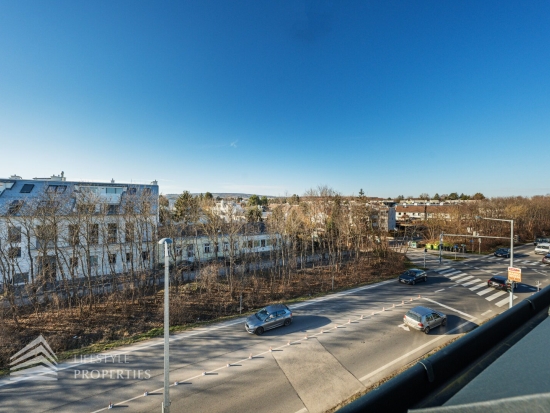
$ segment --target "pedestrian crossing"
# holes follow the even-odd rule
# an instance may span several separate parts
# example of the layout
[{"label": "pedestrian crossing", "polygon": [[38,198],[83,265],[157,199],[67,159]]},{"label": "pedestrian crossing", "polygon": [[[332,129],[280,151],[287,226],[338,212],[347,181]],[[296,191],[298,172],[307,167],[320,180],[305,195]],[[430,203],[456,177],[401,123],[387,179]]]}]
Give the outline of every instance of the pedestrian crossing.
[{"label": "pedestrian crossing", "polygon": [[[535,261],[527,259],[514,259],[514,265],[519,264],[533,266],[549,267],[549,264],[546,264],[539,260]],[[504,262],[509,262],[509,259],[500,257],[497,257],[493,255],[492,256],[488,256],[484,259],[492,261],[497,261],[501,260]],[[472,261],[473,261],[477,259],[473,259]]]},{"label": "pedestrian crossing", "polygon": [[[471,291],[488,301],[495,304],[498,307],[503,307],[509,303],[509,294],[505,291],[492,288],[487,286],[487,281],[481,279],[450,267],[442,267],[434,271],[448,278],[454,282],[468,288]],[[513,295],[513,300],[519,298],[515,295]]]}]

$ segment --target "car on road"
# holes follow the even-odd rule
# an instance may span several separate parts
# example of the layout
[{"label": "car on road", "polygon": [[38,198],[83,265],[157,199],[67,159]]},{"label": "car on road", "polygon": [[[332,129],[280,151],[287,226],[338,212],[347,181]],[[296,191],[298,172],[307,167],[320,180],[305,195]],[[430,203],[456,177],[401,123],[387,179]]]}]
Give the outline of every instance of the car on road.
[{"label": "car on road", "polygon": [[291,324],[293,315],[290,309],[285,304],[276,304],[265,307],[253,315],[247,317],[245,324],[245,328],[247,332],[252,334],[261,335],[266,331],[281,326],[287,326]]},{"label": "car on road", "polygon": [[542,254],[547,255],[549,252],[550,254],[550,243],[538,243],[534,251],[537,254]]},{"label": "car on road", "polygon": [[550,264],[550,253],[546,255],[542,258],[542,263],[549,264]]},{"label": "car on road", "polygon": [[508,291],[509,291],[511,287],[517,288],[517,283],[508,280],[506,277],[502,276],[494,276],[486,282],[488,287],[492,287],[498,289],[502,289]]},{"label": "car on road", "polygon": [[510,250],[507,248],[499,248],[494,252],[494,256],[499,257],[510,258]]},{"label": "car on road", "polygon": [[536,237],[536,239],[534,243],[535,246],[540,243],[550,243],[550,237]]},{"label": "car on road", "polygon": [[399,283],[411,284],[412,285],[416,284],[416,282],[422,281],[427,282],[427,275],[426,271],[419,269],[410,269],[406,271],[399,275],[398,280]]},{"label": "car on road", "polygon": [[445,326],[447,321],[447,315],[429,308],[421,306],[417,306],[408,311],[404,316],[404,321],[405,325],[424,332],[424,333],[428,334],[430,330],[438,326]]}]

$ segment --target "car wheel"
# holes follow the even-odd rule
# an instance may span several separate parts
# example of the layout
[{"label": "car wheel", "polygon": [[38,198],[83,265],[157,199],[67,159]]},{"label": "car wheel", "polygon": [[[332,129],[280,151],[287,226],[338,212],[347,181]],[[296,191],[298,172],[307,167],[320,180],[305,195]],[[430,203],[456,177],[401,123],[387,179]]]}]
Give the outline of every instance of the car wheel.
[{"label": "car wheel", "polygon": [[427,277],[424,277],[424,282],[427,282]]},{"label": "car wheel", "polygon": [[291,323],[291,319],[287,318],[286,320],[285,318],[284,326],[289,326]]},{"label": "car wheel", "polygon": [[429,334],[430,329],[428,325],[424,330],[425,335],[426,334]]},{"label": "car wheel", "polygon": [[447,319],[445,319],[447,318],[443,319],[441,325],[444,326],[446,325]]},{"label": "car wheel", "polygon": [[258,327],[255,332],[255,334],[259,336],[263,334],[264,332],[264,331],[263,327]]},{"label": "car wheel", "polygon": [[413,280],[411,284],[414,285],[415,285],[415,281]]}]

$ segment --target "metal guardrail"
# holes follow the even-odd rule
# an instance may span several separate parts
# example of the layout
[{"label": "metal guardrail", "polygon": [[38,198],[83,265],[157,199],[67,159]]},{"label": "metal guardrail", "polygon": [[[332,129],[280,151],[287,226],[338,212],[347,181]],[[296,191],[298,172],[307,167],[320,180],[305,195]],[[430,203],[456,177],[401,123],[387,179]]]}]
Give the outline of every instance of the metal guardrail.
[{"label": "metal guardrail", "polygon": [[338,413],[404,413],[430,395],[430,394],[474,362],[515,331],[550,305],[550,285],[503,313],[467,334],[431,356],[422,360],[407,370],[339,410]]}]

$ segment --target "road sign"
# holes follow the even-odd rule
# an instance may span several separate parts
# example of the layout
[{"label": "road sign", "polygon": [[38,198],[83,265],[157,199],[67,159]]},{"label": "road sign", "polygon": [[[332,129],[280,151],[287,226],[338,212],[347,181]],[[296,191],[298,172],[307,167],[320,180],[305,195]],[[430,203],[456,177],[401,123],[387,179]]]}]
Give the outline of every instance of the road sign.
[{"label": "road sign", "polygon": [[512,267],[508,267],[508,279],[511,281],[517,282],[521,282],[521,270],[520,268]]}]

